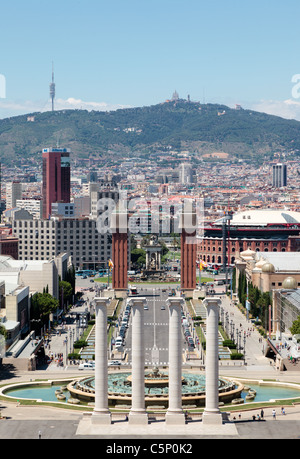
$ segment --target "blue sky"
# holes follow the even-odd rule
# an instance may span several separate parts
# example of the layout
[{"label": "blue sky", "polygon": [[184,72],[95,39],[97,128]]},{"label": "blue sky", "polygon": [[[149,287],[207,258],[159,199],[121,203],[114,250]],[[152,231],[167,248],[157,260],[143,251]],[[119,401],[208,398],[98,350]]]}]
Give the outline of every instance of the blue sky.
[{"label": "blue sky", "polygon": [[292,95],[292,76],[300,73],[300,2],[296,0],[189,0],[64,0],[47,2],[43,0],[13,0],[9,2],[2,2],[0,9],[0,73],[5,77],[6,85],[5,97],[0,98],[0,118],[50,109],[49,88],[52,60],[54,64],[56,87],[56,108],[112,109],[125,106],[143,106],[157,104],[172,96],[175,89],[183,99],[189,94],[192,100],[226,104],[232,107],[237,102],[245,107],[276,114],[284,117],[300,119],[300,98]]}]

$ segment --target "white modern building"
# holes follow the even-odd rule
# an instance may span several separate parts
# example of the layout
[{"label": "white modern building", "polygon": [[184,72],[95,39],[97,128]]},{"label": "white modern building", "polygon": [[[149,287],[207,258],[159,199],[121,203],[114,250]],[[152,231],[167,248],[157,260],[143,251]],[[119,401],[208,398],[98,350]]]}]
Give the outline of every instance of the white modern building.
[{"label": "white modern building", "polygon": [[6,207],[7,209],[11,208],[16,207],[16,201],[22,198],[22,183],[14,181],[6,184]]},{"label": "white modern building", "polygon": [[15,260],[8,256],[0,256],[0,281],[5,281],[5,295],[8,295],[20,286],[27,286],[30,292],[41,292],[42,294],[44,288],[48,288],[48,292],[57,299],[59,298],[59,274],[63,280],[67,265],[67,254],[63,254],[51,260]]},{"label": "white modern building", "polygon": [[24,209],[30,213],[33,217],[35,219],[40,219],[42,216],[42,202],[41,200],[27,199],[17,199],[16,202],[16,207],[20,209]]}]

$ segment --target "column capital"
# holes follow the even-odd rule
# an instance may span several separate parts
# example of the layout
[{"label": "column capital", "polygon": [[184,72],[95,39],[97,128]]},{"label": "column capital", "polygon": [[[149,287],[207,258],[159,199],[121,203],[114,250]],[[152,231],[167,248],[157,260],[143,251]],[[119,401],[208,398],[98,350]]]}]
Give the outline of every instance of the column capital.
[{"label": "column capital", "polygon": [[176,306],[182,306],[184,303],[184,298],[180,297],[172,297],[167,299],[167,304],[169,307]]},{"label": "column capital", "polygon": [[206,297],[203,301],[204,306],[207,307],[212,307],[214,306],[219,307],[221,304],[221,298],[219,297],[212,296],[210,297]]},{"label": "column capital", "polygon": [[110,303],[111,299],[110,298],[100,297],[95,297],[94,300],[96,304],[97,307],[97,305],[101,306],[105,306],[108,307]]},{"label": "column capital", "polygon": [[147,302],[146,298],[144,297],[137,297],[133,298],[129,298],[127,302],[127,304],[128,304],[133,307],[133,306],[138,307],[144,307]]}]

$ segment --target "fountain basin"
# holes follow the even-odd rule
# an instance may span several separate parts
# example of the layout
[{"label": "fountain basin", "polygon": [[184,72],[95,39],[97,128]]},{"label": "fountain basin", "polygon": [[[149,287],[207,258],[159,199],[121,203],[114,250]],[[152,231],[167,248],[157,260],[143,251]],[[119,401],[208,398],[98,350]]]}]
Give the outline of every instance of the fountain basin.
[{"label": "fountain basin", "polygon": [[[145,373],[145,403],[146,407],[155,406],[160,406],[167,409],[168,403],[168,373],[156,373],[157,374],[149,373]],[[110,373],[108,379],[108,398],[110,406],[115,407],[127,405],[131,405],[131,385],[132,377],[130,373],[125,372],[123,373]],[[182,375],[182,406],[198,407],[205,405],[205,376],[200,374],[192,373],[186,373]],[[71,396],[90,403],[95,401],[94,377],[88,377],[75,380],[70,383],[67,388]],[[239,398],[244,385],[225,378],[219,378],[219,399],[221,403],[229,403],[234,398]]]}]

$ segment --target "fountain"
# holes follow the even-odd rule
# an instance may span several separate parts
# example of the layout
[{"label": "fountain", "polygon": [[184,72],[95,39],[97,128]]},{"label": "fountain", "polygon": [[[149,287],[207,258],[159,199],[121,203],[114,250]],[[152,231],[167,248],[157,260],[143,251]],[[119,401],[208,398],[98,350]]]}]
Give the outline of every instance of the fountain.
[{"label": "fountain", "polygon": [[[146,407],[154,406],[164,408],[168,407],[169,378],[167,372],[161,371],[157,366],[151,370],[145,372],[145,401]],[[128,372],[114,372],[108,374],[108,395],[109,405],[113,407],[130,406],[131,404],[132,375]],[[196,407],[205,405],[205,375],[198,373],[184,373],[182,376],[182,402],[183,406]],[[72,397],[87,402],[94,403],[95,397],[94,376],[73,380],[67,387]],[[243,385],[220,377],[218,386],[219,388],[219,398],[220,402],[228,403],[233,399],[238,398],[243,390]]]}]

